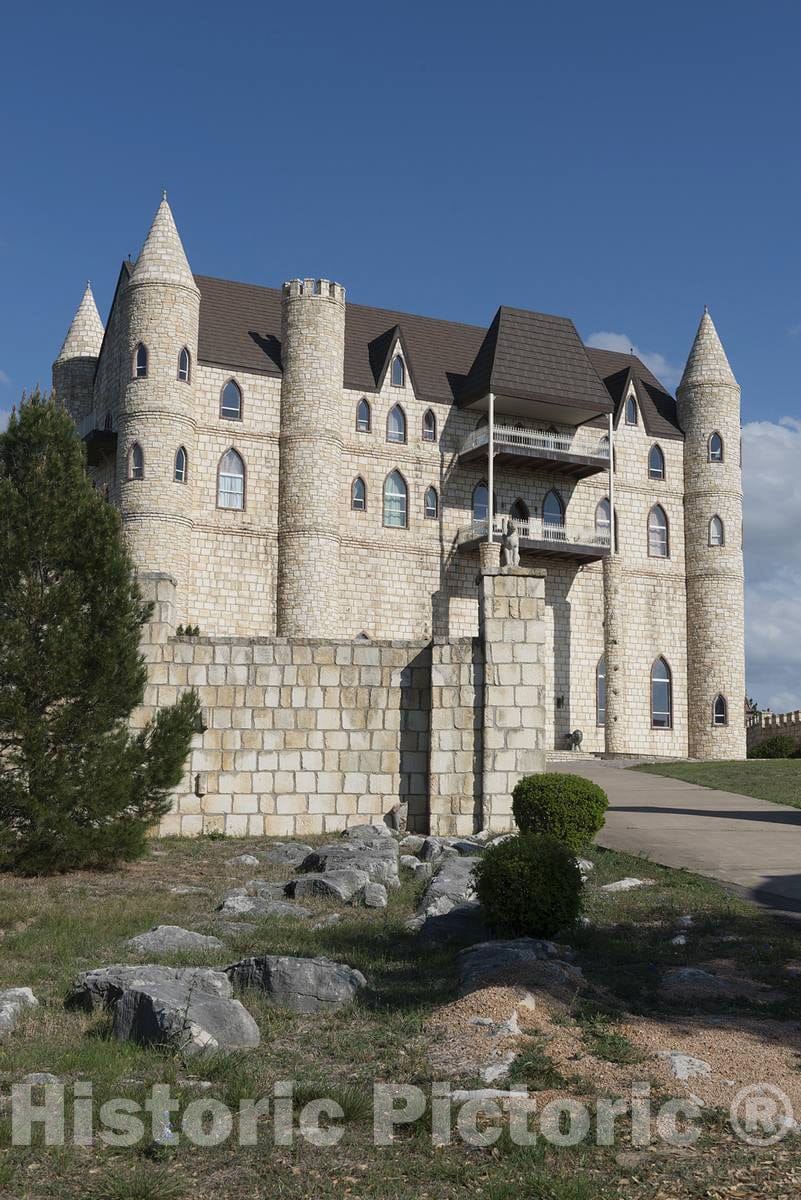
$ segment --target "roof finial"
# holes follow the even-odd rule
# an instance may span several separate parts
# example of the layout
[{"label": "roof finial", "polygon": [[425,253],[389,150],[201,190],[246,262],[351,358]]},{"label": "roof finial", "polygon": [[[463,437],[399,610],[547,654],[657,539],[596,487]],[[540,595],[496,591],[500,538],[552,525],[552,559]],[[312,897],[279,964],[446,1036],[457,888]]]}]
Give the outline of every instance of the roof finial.
[{"label": "roof finial", "polygon": [[708,315],[709,309],[708,304],[705,303],[704,306],[704,313],[707,313]]},{"label": "roof finial", "polygon": [[162,188],[162,199],[163,201],[167,201],[167,192],[166,188]]}]

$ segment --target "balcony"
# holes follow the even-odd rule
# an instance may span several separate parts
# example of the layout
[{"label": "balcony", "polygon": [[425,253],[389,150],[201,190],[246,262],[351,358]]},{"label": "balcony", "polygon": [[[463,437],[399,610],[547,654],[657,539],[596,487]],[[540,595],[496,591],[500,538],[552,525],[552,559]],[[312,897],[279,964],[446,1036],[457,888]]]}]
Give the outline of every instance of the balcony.
[{"label": "balcony", "polygon": [[[518,533],[521,554],[533,553],[539,556],[566,557],[582,562],[597,561],[607,556],[611,549],[611,536],[609,528],[590,528],[573,525],[569,522],[559,523],[544,520],[540,517],[530,517],[527,521],[512,519]],[[487,539],[488,521],[473,521],[470,526],[460,530],[456,540],[459,551],[472,551]],[[500,542],[503,534],[502,522],[507,518],[498,516],[493,522],[495,541]]]},{"label": "balcony", "polygon": [[[578,479],[609,470],[609,447],[607,438],[600,430],[584,427],[568,433],[544,429],[518,427],[496,422],[494,427],[495,461],[510,466],[525,466],[546,467]],[[461,447],[459,457],[460,463],[469,463],[486,459],[488,453],[489,425],[483,425],[470,433]]]},{"label": "balcony", "polygon": [[117,433],[108,427],[98,428],[96,415],[90,412],[77,426],[78,434],[85,443],[87,455],[87,464],[94,467],[99,465],[107,458],[115,455],[117,443]]}]

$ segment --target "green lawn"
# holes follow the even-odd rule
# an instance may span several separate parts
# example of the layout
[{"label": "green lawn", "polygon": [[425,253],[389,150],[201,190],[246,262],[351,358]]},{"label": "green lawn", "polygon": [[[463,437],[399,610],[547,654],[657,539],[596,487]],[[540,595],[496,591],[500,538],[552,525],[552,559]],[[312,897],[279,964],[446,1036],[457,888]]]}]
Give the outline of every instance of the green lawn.
[{"label": "green lawn", "polygon": [[801,808],[801,759],[775,759],[768,760],[728,761],[709,763],[696,762],[656,763],[637,766],[630,769],[669,777],[706,787],[733,792],[772,802]]}]

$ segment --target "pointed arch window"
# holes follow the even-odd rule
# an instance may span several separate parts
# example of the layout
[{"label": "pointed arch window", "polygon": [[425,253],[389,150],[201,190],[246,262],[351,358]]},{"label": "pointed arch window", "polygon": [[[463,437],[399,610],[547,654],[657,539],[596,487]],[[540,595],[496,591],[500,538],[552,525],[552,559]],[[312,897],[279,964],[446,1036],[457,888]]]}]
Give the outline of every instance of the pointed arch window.
[{"label": "pointed arch window", "polygon": [[174,481],[183,484],[187,482],[188,478],[188,458],[186,449],[182,446],[178,448],[175,456],[174,471]]},{"label": "pointed arch window", "polygon": [[396,470],[388,475],[384,484],[383,507],[383,522],[384,526],[396,528],[406,528],[408,524],[408,491],[406,483],[402,475]]},{"label": "pointed arch window", "polygon": [[400,405],[394,405],[390,410],[387,420],[387,426],[386,441],[394,443],[406,443],[406,419],[404,411]]},{"label": "pointed arch window", "polygon": [[563,541],[566,537],[564,525],[565,521],[565,508],[561,496],[553,489],[547,493],[543,502],[543,533],[546,540]]},{"label": "pointed arch window", "polygon": [[595,531],[597,539],[605,544],[609,543],[611,538],[611,511],[609,499],[604,498],[597,504],[595,512]]},{"label": "pointed arch window", "polygon": [[245,506],[245,467],[243,459],[234,448],[230,448],[221,458],[218,469],[217,502],[219,508],[243,510]]},{"label": "pointed arch window", "polygon": [[667,516],[663,508],[659,505],[654,505],[649,513],[648,520],[648,557],[669,558],[669,532]]},{"label": "pointed arch window", "polygon": [[598,661],[596,668],[596,725],[601,726],[605,725],[606,712],[606,676],[605,657],[603,654]]},{"label": "pointed arch window", "polygon": [[726,698],[722,694],[718,694],[713,703],[713,725],[718,726],[724,726],[728,724],[728,707]]},{"label": "pointed arch window", "polygon": [[399,387],[405,386],[405,378],[406,374],[404,361],[398,353],[393,360],[391,368],[391,382],[392,386]]},{"label": "pointed arch window", "polygon": [[523,537],[529,537],[529,531],[530,513],[528,507],[521,498],[517,498],[512,505],[510,509],[510,516],[519,535]]},{"label": "pointed arch window", "polygon": [[142,449],[139,443],[134,442],[129,453],[129,480],[142,480],[144,477],[144,457]]},{"label": "pointed arch window", "polygon": [[437,490],[432,485],[425,491],[424,504],[424,515],[426,519],[437,519],[439,514],[439,503]]},{"label": "pointed arch window", "polygon": [[147,348],[143,343],[139,343],[135,349],[133,357],[133,374],[136,379],[146,378],[148,374],[148,359],[149,357]]},{"label": "pointed arch window", "polygon": [[[475,487],[472,494],[472,509],[473,521],[477,523],[487,523],[489,515],[489,496],[488,487],[486,481],[482,480]],[[497,513],[497,498],[494,498],[493,510]]]},{"label": "pointed arch window", "polygon": [[663,452],[661,448],[658,444],[654,444],[649,451],[648,464],[648,475],[651,480],[665,480],[665,461]]},{"label": "pointed arch window", "polygon": [[358,476],[353,481],[351,489],[351,508],[355,511],[366,511],[366,485],[362,477]]},{"label": "pointed arch window", "polygon": [[427,442],[436,442],[437,428],[436,417],[432,409],[427,409],[423,416],[422,439]]},{"label": "pointed arch window", "polygon": [[179,353],[177,377],[179,381],[190,383],[191,367],[191,361],[190,354],[187,347],[183,347]]},{"label": "pointed arch window", "polygon": [[664,658],[658,657],[651,667],[651,727],[668,729],[672,728],[672,674],[668,664]]},{"label": "pointed arch window", "polygon": [[361,398],[357,405],[356,414],[356,431],[362,433],[369,433],[371,428],[371,411],[369,403],[365,398]]},{"label": "pointed arch window", "polygon": [[223,386],[220,403],[220,417],[227,420],[242,420],[242,392],[235,380],[231,379]]},{"label": "pointed arch window", "polygon": [[725,545],[725,533],[723,521],[718,515],[714,515],[710,521],[709,526],[709,547],[719,547]]},{"label": "pointed arch window", "polygon": [[724,454],[723,440],[721,436],[718,432],[713,432],[709,438],[708,449],[708,462],[719,463],[723,462]]},{"label": "pointed arch window", "polygon": [[629,425],[638,425],[638,410],[637,401],[632,393],[627,398],[625,408],[625,422]]}]

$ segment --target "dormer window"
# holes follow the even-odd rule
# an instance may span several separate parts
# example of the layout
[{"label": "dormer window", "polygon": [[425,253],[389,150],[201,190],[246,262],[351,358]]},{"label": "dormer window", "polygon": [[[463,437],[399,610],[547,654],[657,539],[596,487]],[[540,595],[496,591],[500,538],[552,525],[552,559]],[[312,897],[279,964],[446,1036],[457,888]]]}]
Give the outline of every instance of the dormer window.
[{"label": "dormer window", "polygon": [[625,421],[627,425],[637,426],[638,422],[638,411],[636,399],[631,393],[626,400],[625,413]]},{"label": "dormer window", "polygon": [[405,366],[403,360],[400,355],[396,355],[392,362],[391,373],[391,384],[395,387],[405,387]]},{"label": "dormer window", "polygon": [[139,343],[134,351],[133,364],[133,372],[134,378],[138,379],[147,377],[148,371],[148,352],[146,347],[143,343]]},{"label": "dormer window", "polygon": [[190,383],[190,372],[191,362],[188,349],[184,346],[181,350],[179,355],[177,377],[179,381]]}]

